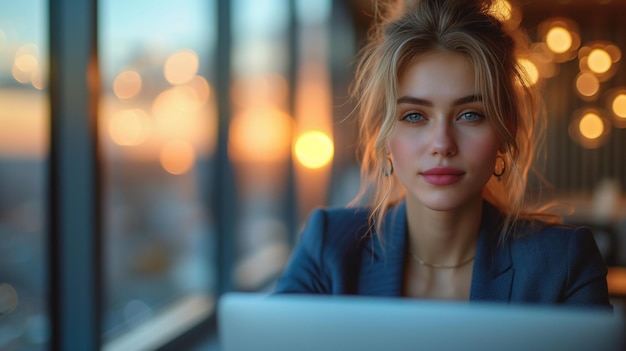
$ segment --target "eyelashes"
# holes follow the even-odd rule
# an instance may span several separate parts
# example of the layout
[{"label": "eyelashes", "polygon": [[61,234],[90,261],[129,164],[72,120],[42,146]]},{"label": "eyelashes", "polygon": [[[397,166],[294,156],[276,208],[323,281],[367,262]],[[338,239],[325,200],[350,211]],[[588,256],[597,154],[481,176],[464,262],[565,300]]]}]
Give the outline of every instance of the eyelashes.
[{"label": "eyelashes", "polygon": [[483,114],[476,112],[472,111],[470,112],[465,112],[460,115],[458,119],[461,119],[470,122],[476,122],[484,119],[484,118]]},{"label": "eyelashes", "polygon": [[[481,121],[485,119],[484,114],[476,111],[466,111],[459,114],[455,119],[455,120],[463,122],[476,123]],[[407,122],[411,124],[415,124],[423,122],[429,120],[423,113],[417,112],[409,112],[401,115],[400,120]]]},{"label": "eyelashes", "polygon": [[420,113],[415,112],[411,112],[404,115],[401,119],[402,120],[411,123],[418,123],[427,119]]}]

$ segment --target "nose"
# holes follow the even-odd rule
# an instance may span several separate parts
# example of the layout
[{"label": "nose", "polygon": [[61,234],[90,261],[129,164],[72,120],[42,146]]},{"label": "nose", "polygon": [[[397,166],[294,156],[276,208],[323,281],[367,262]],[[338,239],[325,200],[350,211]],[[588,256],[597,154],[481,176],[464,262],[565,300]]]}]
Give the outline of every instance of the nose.
[{"label": "nose", "polygon": [[440,121],[439,123],[435,123],[431,136],[431,152],[433,156],[450,157],[456,154],[458,150],[456,142],[455,133],[453,126],[452,127],[448,121]]}]

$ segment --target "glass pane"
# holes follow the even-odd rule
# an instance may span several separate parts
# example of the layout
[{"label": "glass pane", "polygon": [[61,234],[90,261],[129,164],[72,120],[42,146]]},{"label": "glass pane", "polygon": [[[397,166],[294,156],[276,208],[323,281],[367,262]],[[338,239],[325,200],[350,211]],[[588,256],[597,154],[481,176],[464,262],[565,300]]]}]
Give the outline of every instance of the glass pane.
[{"label": "glass pane", "polygon": [[288,188],[290,169],[291,141],[294,125],[290,109],[289,79],[288,75],[290,52],[288,45],[289,23],[289,0],[237,0],[232,2],[233,24],[233,46],[232,50],[234,78],[232,86],[233,115],[230,124],[228,153],[234,169],[240,208],[237,212],[237,255],[235,264],[234,279],[236,289],[254,291],[262,289],[267,286],[281,269],[288,254]]},{"label": "glass pane", "polygon": [[45,262],[47,253],[46,230],[46,167],[48,148],[49,120],[48,97],[46,87],[48,49],[47,34],[47,9],[45,0],[0,1],[0,190],[0,305],[0,350],[46,350],[48,343],[47,273]]},{"label": "glass pane", "polygon": [[[103,331],[111,349],[122,349],[135,327],[156,325],[155,321],[181,310],[191,311],[181,315],[197,320],[212,312],[216,277],[213,257],[214,227],[210,210],[206,204],[211,195],[209,186],[216,139],[217,124],[215,95],[212,89],[216,29],[215,2],[202,0],[144,0],[140,1],[104,0],[100,2],[100,64],[102,75],[102,91],[99,120],[101,146],[104,154],[104,243],[105,291]],[[166,327],[184,329],[192,321],[170,318]],[[158,338],[174,331],[158,329],[150,336]]]},{"label": "glass pane", "polygon": [[[340,123],[346,115],[334,116],[336,106],[347,107],[346,101],[334,101],[331,60],[331,22],[332,0],[309,1],[305,0],[237,0],[233,2],[233,68],[234,76],[232,93],[233,113],[229,133],[229,157],[233,164],[240,205],[237,214],[237,254],[233,279],[236,289],[250,291],[271,291],[276,278],[282,271],[301,227],[308,214],[314,207],[347,203],[358,191],[358,169],[354,169],[354,150],[346,146],[354,143],[351,139],[354,128]],[[348,63],[352,55],[353,39],[343,16],[341,20],[345,31],[333,33],[341,48],[335,58],[343,75],[349,74]],[[329,196],[333,183],[337,189]]]}]

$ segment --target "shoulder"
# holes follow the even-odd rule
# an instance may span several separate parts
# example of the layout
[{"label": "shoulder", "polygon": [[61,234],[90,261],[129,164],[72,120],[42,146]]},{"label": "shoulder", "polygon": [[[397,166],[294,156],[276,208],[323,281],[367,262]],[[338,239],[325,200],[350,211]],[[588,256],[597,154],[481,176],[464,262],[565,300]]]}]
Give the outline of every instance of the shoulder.
[{"label": "shoulder", "polygon": [[550,225],[539,222],[526,222],[517,226],[516,233],[511,240],[512,254],[522,254],[529,259],[536,258],[543,256],[550,260],[566,259],[566,256],[580,249],[592,248],[597,248],[592,231],[586,227],[575,227],[563,225]]},{"label": "shoulder", "polygon": [[535,221],[531,222],[527,221],[517,225],[514,231],[512,242],[516,245],[526,246],[550,244],[562,244],[566,244],[572,241],[576,242],[580,240],[594,240],[592,231],[587,227],[582,226],[578,227],[560,224],[556,225]]},{"label": "shoulder", "polygon": [[277,282],[276,292],[325,293],[341,293],[347,291],[354,291],[351,287],[355,286],[357,259],[361,241],[366,232],[369,212],[365,209],[347,208],[337,208],[325,209],[319,208],[312,211],[284,272]]},{"label": "shoulder", "polygon": [[561,302],[575,304],[610,306],[606,280],[607,269],[603,258],[598,248],[592,231],[585,227],[549,226],[544,224],[538,231],[536,224],[530,224],[525,228],[519,228],[527,231],[526,235],[511,239],[511,256],[515,273],[517,290],[514,294],[521,300]]},{"label": "shoulder", "polygon": [[367,218],[370,212],[367,208],[360,207],[348,208],[350,207],[342,208],[337,207],[335,208],[318,208],[312,211],[309,221],[311,222],[318,221],[323,221],[330,228],[342,227],[359,225],[363,223],[367,224]]},{"label": "shoulder", "polygon": [[547,278],[559,276],[564,278],[569,284],[573,284],[576,279],[604,279],[607,271],[606,264],[599,250],[592,231],[586,227],[572,227],[561,225],[542,225],[532,224],[525,228],[528,233],[511,241],[511,255],[517,270],[528,272],[536,272],[532,275],[543,276]]},{"label": "shoulder", "polygon": [[369,210],[365,208],[317,208],[311,212],[302,234],[301,240],[314,240],[325,246],[328,245],[333,246],[356,241],[361,240],[367,231]]}]

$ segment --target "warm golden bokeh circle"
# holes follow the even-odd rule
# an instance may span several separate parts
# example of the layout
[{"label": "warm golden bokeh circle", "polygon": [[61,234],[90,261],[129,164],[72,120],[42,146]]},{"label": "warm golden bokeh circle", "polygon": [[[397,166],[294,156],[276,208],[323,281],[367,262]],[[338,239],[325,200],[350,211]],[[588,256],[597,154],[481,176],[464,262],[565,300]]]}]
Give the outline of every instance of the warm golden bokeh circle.
[{"label": "warm golden bokeh circle", "polygon": [[330,137],[326,134],[320,131],[311,131],[303,134],[298,138],[295,144],[295,152],[297,160],[304,166],[307,168],[314,169],[320,168],[328,164],[332,160],[334,151],[334,146]]},{"label": "warm golden bokeh circle", "polygon": [[572,46],[572,42],[573,42],[571,33],[567,29],[560,26],[555,26],[550,29],[546,35],[546,44],[550,50],[556,53],[564,53],[568,51]]},{"label": "warm golden bokeh circle", "polygon": [[579,128],[581,135],[588,139],[596,139],[600,137],[604,132],[604,124],[601,118],[596,113],[590,112],[583,116],[580,120],[579,124]]}]

